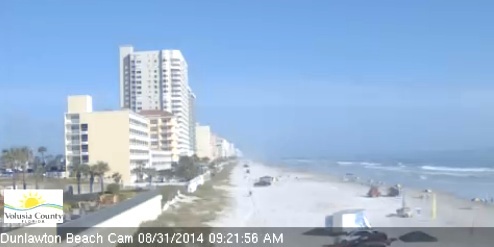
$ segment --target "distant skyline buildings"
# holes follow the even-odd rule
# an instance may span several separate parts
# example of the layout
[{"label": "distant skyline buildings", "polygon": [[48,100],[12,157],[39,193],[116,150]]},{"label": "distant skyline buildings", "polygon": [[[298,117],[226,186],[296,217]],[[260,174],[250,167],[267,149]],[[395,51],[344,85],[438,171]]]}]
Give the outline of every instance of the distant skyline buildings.
[{"label": "distant skyline buildings", "polygon": [[195,97],[189,85],[188,78],[188,66],[186,60],[180,50],[168,50],[136,51],[133,46],[129,45],[120,46],[119,66],[120,94],[120,106],[131,110],[137,112],[144,110],[159,110],[166,111],[174,115],[177,120],[177,134],[178,140],[177,147],[181,155],[192,155],[194,151],[194,107]]}]

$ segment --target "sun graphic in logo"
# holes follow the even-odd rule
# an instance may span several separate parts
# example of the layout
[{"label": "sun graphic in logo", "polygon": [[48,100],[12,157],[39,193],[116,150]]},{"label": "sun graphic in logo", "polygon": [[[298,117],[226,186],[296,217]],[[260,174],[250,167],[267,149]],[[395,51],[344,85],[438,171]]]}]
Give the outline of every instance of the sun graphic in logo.
[{"label": "sun graphic in logo", "polygon": [[27,209],[35,207],[44,203],[45,202],[41,196],[42,195],[38,195],[38,193],[27,193],[23,195],[23,199],[20,200],[20,202],[23,208]]}]

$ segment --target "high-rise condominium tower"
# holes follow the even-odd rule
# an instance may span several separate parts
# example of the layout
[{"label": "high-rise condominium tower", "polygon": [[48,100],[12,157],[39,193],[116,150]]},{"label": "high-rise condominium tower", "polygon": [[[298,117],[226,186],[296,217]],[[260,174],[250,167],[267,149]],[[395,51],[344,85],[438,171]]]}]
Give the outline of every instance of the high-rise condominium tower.
[{"label": "high-rise condominium tower", "polygon": [[130,109],[137,112],[144,110],[159,110],[166,111],[173,114],[177,120],[177,133],[178,141],[177,146],[178,150],[181,155],[190,155],[193,153],[191,141],[192,137],[190,123],[194,106],[189,104],[194,101],[190,101],[191,90],[188,84],[188,66],[181,52],[177,50],[135,51],[133,46],[120,46],[120,103],[121,107]]}]

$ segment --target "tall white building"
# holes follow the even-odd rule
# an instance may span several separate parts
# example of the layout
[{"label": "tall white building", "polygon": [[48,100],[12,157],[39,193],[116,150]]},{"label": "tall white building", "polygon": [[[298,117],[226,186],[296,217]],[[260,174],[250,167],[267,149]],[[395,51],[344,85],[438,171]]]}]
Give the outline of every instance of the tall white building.
[{"label": "tall white building", "polygon": [[195,154],[197,153],[196,146],[196,127],[195,106],[195,100],[196,96],[195,95],[189,87],[188,90],[189,94],[188,92],[189,98],[188,96],[189,102],[189,123],[190,143],[190,150]]},{"label": "tall white building", "polygon": [[122,108],[127,108],[137,112],[144,110],[163,110],[171,113],[177,118],[177,137],[178,139],[177,148],[180,155],[193,155],[193,148],[191,120],[193,108],[190,98],[192,93],[188,84],[188,66],[185,59],[179,50],[135,51],[133,47],[127,45],[120,47],[120,104]]}]

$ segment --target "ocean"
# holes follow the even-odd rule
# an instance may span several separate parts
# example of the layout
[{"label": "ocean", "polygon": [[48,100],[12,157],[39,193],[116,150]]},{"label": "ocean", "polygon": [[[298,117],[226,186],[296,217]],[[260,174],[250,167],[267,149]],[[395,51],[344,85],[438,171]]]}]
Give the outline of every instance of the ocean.
[{"label": "ocean", "polygon": [[335,161],[321,160],[299,159],[285,159],[280,162],[285,166],[311,172],[326,173],[342,177],[349,173],[359,177],[361,181],[366,182],[370,180],[378,181],[382,181],[388,185],[397,184],[416,189],[429,189],[449,193],[466,199],[479,198],[489,198],[494,197],[494,166],[473,166],[421,164],[394,162],[383,163],[359,161]]}]

